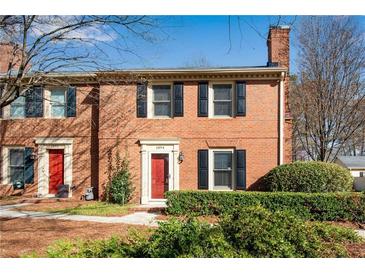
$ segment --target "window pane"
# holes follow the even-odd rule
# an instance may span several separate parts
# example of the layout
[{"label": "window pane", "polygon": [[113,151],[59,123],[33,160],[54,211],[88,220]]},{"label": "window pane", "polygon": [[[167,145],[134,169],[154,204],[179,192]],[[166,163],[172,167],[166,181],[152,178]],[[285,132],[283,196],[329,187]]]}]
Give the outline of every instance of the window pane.
[{"label": "window pane", "polygon": [[214,102],[214,115],[220,115],[231,116],[232,114],[231,107],[232,103],[230,102]]},{"label": "window pane", "polygon": [[168,85],[153,85],[152,90],[153,88],[154,100],[155,101],[170,101],[170,86]]},{"label": "window pane", "polygon": [[25,115],[25,110],[24,105],[11,105],[10,110],[10,117],[24,117]]},{"label": "window pane", "polygon": [[55,90],[51,91],[51,104],[57,104],[55,105],[59,104],[64,105],[65,103],[65,91],[63,90]]},{"label": "window pane", "polygon": [[223,186],[231,188],[231,181],[232,183],[231,176],[231,171],[214,171],[214,186]]},{"label": "window pane", "polygon": [[226,85],[213,85],[214,95],[214,100],[231,100],[231,87],[233,87],[229,84],[224,84]]},{"label": "window pane", "polygon": [[51,116],[54,117],[64,117],[65,115],[65,107],[63,106],[57,106],[53,105],[51,109]]},{"label": "window pane", "polygon": [[21,96],[22,97],[19,97],[11,103],[10,108],[10,117],[24,117],[25,115],[25,106],[24,108],[25,102],[25,97]]},{"label": "window pane", "polygon": [[231,169],[232,167],[232,153],[230,152],[214,152],[214,169]]},{"label": "window pane", "polygon": [[11,149],[9,150],[10,158],[10,166],[18,166],[22,167],[24,162],[24,150],[22,149]]},{"label": "window pane", "polygon": [[23,167],[10,167],[10,183],[23,182],[24,180],[24,171]]},{"label": "window pane", "polygon": [[157,116],[170,116],[170,113],[171,103],[154,103],[154,115]]}]

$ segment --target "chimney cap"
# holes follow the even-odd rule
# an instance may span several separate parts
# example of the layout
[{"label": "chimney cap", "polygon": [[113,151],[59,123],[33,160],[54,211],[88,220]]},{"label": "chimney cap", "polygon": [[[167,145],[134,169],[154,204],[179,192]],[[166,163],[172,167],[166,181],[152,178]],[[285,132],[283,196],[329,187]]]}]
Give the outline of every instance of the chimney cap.
[{"label": "chimney cap", "polygon": [[270,29],[290,29],[290,26],[288,25],[270,25]]}]

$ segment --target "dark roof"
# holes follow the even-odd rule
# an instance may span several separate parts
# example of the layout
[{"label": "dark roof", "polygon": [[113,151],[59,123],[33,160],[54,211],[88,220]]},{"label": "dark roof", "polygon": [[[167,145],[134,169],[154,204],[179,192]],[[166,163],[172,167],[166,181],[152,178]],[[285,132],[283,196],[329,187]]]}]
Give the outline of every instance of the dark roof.
[{"label": "dark roof", "polygon": [[365,156],[340,156],[336,158],[345,166],[350,169],[365,169]]}]

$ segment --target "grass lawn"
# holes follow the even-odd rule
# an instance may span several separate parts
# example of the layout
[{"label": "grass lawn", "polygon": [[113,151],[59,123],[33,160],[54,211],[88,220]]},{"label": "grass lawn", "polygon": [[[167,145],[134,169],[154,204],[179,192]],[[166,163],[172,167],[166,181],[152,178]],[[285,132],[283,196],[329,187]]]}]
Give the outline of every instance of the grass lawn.
[{"label": "grass lawn", "polygon": [[122,216],[128,214],[131,207],[136,206],[133,204],[123,205],[113,204],[109,204],[104,202],[92,201],[51,201],[43,200],[43,201],[26,206],[15,209],[21,211],[37,211],[55,213],[61,213],[75,215],[103,216]]},{"label": "grass lawn", "polygon": [[56,213],[62,213],[74,215],[80,215],[101,216],[116,216],[123,215],[127,214],[129,209],[133,205],[124,205],[124,206],[116,204],[110,204],[102,202],[96,202],[94,203],[88,204],[84,204],[74,207],[69,207],[62,209],[50,209],[49,212]]}]

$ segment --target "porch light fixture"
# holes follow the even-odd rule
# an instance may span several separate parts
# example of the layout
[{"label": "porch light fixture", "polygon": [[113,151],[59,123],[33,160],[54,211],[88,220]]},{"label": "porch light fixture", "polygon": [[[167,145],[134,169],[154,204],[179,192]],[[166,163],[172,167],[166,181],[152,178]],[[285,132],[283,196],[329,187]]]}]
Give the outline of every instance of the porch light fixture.
[{"label": "porch light fixture", "polygon": [[183,162],[184,158],[184,156],[183,152],[180,152],[178,156],[178,159],[179,163]]},{"label": "porch light fixture", "polygon": [[35,160],[37,159],[37,154],[34,152],[32,152],[31,156],[30,154],[30,159]]}]

